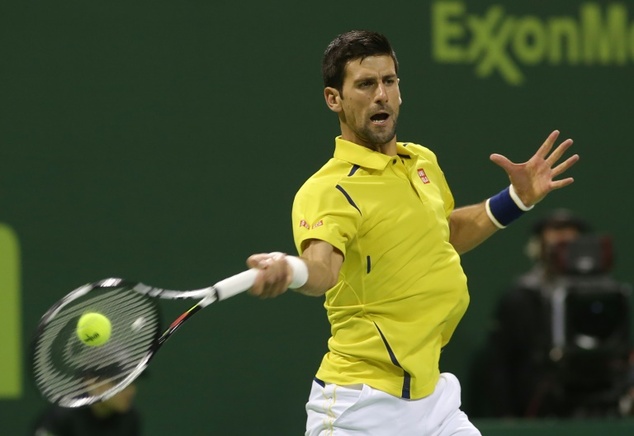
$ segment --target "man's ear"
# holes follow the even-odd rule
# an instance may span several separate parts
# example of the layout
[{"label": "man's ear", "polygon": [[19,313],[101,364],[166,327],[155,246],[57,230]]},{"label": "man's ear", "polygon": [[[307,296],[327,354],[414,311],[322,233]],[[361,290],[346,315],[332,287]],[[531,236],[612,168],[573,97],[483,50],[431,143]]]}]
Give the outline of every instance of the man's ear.
[{"label": "man's ear", "polygon": [[330,87],[326,87],[324,90],[324,97],[327,105],[330,110],[338,113],[342,111],[341,104],[341,97],[340,93],[336,88]]}]

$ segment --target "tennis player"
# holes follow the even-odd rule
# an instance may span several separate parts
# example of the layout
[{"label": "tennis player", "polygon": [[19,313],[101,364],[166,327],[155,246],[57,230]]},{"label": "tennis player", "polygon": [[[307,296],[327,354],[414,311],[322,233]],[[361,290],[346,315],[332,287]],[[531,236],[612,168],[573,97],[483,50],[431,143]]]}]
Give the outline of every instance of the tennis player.
[{"label": "tennis player", "polygon": [[[336,37],[325,50],[322,67],[325,103],[338,117],[342,134],[335,139],[334,157],[304,183],[294,198],[292,217],[295,244],[308,271],[307,282],[296,290],[310,296],[324,296],[331,332],[327,351],[316,374],[308,402],[306,435],[399,435],[480,435],[460,407],[460,383],[453,374],[439,372],[439,357],[469,305],[469,293],[459,257],[525,213],[550,192],[573,183],[572,177],[558,178],[579,159],[576,154],[558,163],[572,143],[569,138],[555,147],[559,132],[554,130],[528,162],[517,164],[496,153],[489,158],[506,172],[512,184],[482,203],[454,209],[453,196],[433,151],[415,143],[397,142],[396,131],[401,101],[397,58],[388,40],[377,32],[351,31]],[[248,265],[262,269],[250,293],[265,298],[283,294],[292,280],[287,258],[256,253],[247,260]]]}]

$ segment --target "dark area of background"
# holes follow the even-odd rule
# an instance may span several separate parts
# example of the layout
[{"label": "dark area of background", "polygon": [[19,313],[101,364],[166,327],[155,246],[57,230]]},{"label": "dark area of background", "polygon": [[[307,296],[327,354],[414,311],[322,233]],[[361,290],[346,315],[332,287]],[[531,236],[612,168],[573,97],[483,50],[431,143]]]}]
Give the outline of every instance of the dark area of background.
[{"label": "dark area of background", "polygon": [[[532,220],[554,207],[569,207],[615,238],[617,257],[615,276],[630,281],[634,232],[631,223],[631,181],[634,85],[634,41],[624,65],[519,63],[526,82],[513,87],[496,71],[484,78],[476,75],[476,62],[460,64],[441,63],[432,53],[432,7],[439,2],[322,1],[318,2],[159,2],[5,2],[0,7],[0,221],[14,228],[21,244],[22,320],[25,365],[28,341],[42,313],[65,293],[84,283],[115,275],[174,289],[202,287],[243,269],[247,255],[261,251],[293,251],[289,210],[296,188],[331,156],[338,124],[323,102],[319,60],[327,43],[337,34],[356,27],[382,31],[392,40],[401,64],[402,108],[398,139],[424,143],[436,152],[459,205],[479,202],[507,185],[505,173],[487,159],[490,153],[499,152],[518,162],[528,158],[552,130],[561,129],[562,138],[573,137],[582,161],[571,171],[576,184],[547,198],[536,210],[464,258],[473,304],[442,357],[441,368],[461,377],[466,398],[470,398],[468,375],[471,358],[483,342],[494,303],[512,277],[529,267],[523,249]],[[147,434],[297,435],[303,432],[305,402],[313,375],[326,348],[328,329],[321,301],[289,293],[277,300],[261,301],[242,295],[199,314],[153,360],[151,377],[140,382],[138,404],[144,415]],[[22,398],[0,400],[0,434],[22,434],[44,403],[25,373]],[[508,1],[475,5],[455,1],[481,19],[493,5],[502,5],[506,17],[539,17],[545,24],[552,15],[578,18],[581,2],[569,0],[551,4],[518,4]],[[513,434],[557,434],[559,423],[515,427]],[[503,424],[481,422],[492,436]],[[184,308],[164,304],[168,318]],[[629,7],[630,35],[634,33],[634,6]],[[580,434],[598,426],[573,424]]]}]

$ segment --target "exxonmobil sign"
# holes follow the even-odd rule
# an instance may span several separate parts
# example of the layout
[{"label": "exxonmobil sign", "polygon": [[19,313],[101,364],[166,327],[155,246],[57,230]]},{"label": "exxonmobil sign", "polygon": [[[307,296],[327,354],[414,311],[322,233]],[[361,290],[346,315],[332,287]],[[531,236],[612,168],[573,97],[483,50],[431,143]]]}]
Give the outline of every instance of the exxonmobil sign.
[{"label": "exxonmobil sign", "polygon": [[508,12],[504,5],[492,3],[481,13],[469,12],[467,1],[441,0],[432,3],[431,19],[432,37],[432,56],[436,62],[444,64],[460,64],[473,65],[477,76],[483,78],[496,74],[511,85],[521,85],[527,80],[526,69],[534,65],[561,66],[630,66],[634,64],[634,23],[630,20],[628,7],[623,3],[607,3],[589,2],[581,3],[568,14],[548,16],[532,14],[518,15]]}]

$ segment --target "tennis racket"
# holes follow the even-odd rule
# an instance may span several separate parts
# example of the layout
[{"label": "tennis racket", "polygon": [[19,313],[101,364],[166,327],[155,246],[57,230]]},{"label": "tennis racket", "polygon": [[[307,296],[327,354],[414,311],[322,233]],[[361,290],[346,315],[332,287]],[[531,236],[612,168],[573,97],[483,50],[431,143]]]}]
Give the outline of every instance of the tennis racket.
[{"label": "tennis racket", "polygon": [[[109,278],[81,286],[64,297],[50,308],[43,316],[36,330],[32,345],[32,370],[37,388],[48,401],[63,407],[79,407],[108,399],[130,385],[146,368],[158,350],[172,334],[197,312],[215,302],[224,300],[248,290],[253,284],[259,270],[251,269],[225,279],[207,288],[182,291],[163,289],[118,278]],[[112,325],[110,339],[102,346],[89,346],[83,343],[76,334],[77,324],[80,317],[87,312],[97,312],[107,317]],[[199,299],[198,303],[176,318],[165,331],[161,332],[158,299]],[[301,286],[307,279],[306,265],[298,258],[287,255],[287,260],[293,271],[292,289]]]}]

